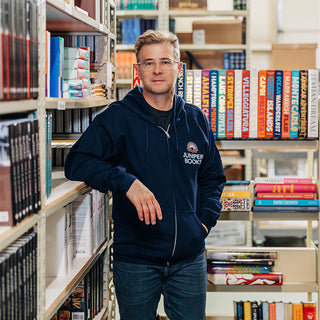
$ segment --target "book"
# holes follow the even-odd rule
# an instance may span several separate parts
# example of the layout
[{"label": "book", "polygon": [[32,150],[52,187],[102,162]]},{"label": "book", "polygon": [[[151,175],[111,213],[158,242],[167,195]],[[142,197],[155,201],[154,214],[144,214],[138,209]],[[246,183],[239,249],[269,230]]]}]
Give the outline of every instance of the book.
[{"label": "book", "polygon": [[243,301],[234,301],[234,309],[236,316],[236,320],[244,320],[244,318]]},{"label": "book", "polygon": [[286,303],[288,302],[284,303],[284,320],[292,320],[292,303],[290,302]]},{"label": "book", "polygon": [[250,71],[248,70],[243,70],[242,73],[242,120],[241,131],[242,129],[241,137],[244,138],[249,138],[250,108]]},{"label": "book", "polygon": [[241,128],[242,122],[242,70],[235,70],[234,81],[234,133],[234,138],[237,139],[241,138],[241,134],[242,130]]},{"label": "book", "polygon": [[226,73],[226,138],[233,138],[234,136],[234,70],[227,70]]},{"label": "book", "polygon": [[257,266],[255,265],[264,266],[274,266],[275,261],[274,259],[262,258],[254,258],[238,259],[234,258],[234,259],[221,260],[207,259],[207,263],[209,266],[224,265],[250,265]]},{"label": "book", "polygon": [[258,320],[259,312],[259,306],[257,301],[251,301],[251,320]]},{"label": "book", "polygon": [[244,191],[230,191],[224,190],[221,195],[221,198],[250,198],[251,194],[252,193],[248,190]]},{"label": "book", "polygon": [[266,116],[265,133],[265,137],[268,138],[273,138],[274,134],[274,113],[275,115],[274,108],[274,98],[275,78],[275,74],[274,70],[267,70],[266,73],[266,82],[267,80],[266,87]]},{"label": "book", "polygon": [[307,199],[312,200],[316,198],[316,193],[257,193],[256,196],[257,199]]},{"label": "book", "polygon": [[208,268],[207,272],[210,273],[229,273],[234,274],[247,273],[266,274],[270,273],[270,266],[266,266],[248,265],[224,265],[218,266],[220,265],[216,265],[212,266],[208,266]]},{"label": "book", "polygon": [[194,76],[193,79],[193,104],[200,108],[201,109],[202,88],[202,70],[198,69],[196,69],[192,71]]},{"label": "book", "polygon": [[218,109],[218,89],[219,91],[218,84],[218,70],[210,70],[210,123],[211,129],[215,138],[217,137],[217,133]]},{"label": "book", "polygon": [[63,49],[64,45],[64,39],[61,37],[51,37],[50,50],[50,97],[62,98],[63,69],[64,51]]},{"label": "book", "polygon": [[318,138],[318,95],[319,77],[318,70],[308,70],[308,109],[307,113],[308,117],[307,124],[308,122],[307,136],[308,138],[313,139]]},{"label": "book", "polygon": [[307,122],[308,118],[308,71],[306,70],[300,70],[300,77],[299,104],[300,105],[299,112],[299,127],[298,138],[307,138],[307,132],[308,126]]},{"label": "book", "polygon": [[187,64],[183,63],[182,68],[177,79],[176,84],[176,91],[177,95],[184,99],[185,101],[186,97],[185,82],[186,65]]},{"label": "book", "polygon": [[281,138],[282,118],[282,101],[283,75],[283,71],[281,70],[275,70],[275,79],[274,100],[274,138]]},{"label": "book", "polygon": [[271,302],[270,304],[269,302],[269,320],[276,320],[276,304],[275,302]]},{"label": "book", "polygon": [[291,111],[290,120],[291,118],[290,125],[290,138],[298,138],[299,126],[299,100],[300,78],[300,71],[298,70],[292,70],[291,75]]},{"label": "book", "polygon": [[249,301],[244,301],[243,304],[243,310],[244,316],[244,320],[251,320],[251,302]]},{"label": "book", "polygon": [[264,139],[265,137],[265,129],[266,109],[266,71],[264,70],[259,70],[258,75],[259,92],[258,95],[258,138]]},{"label": "book", "polygon": [[292,306],[292,320],[303,320],[303,304],[301,303],[293,303]]},{"label": "book", "polygon": [[290,123],[291,103],[291,70],[283,70],[283,87],[282,108],[282,123],[281,138],[290,138]]},{"label": "book", "polygon": [[210,71],[206,69],[205,69],[200,72],[202,72],[201,89],[201,108],[204,113],[209,121],[210,121]]},{"label": "book", "polygon": [[221,198],[220,201],[222,204],[222,211],[250,211],[251,207],[251,198]]},{"label": "book", "polygon": [[260,320],[269,320],[269,303],[265,301],[263,301],[261,302],[262,308],[262,319]]},{"label": "book", "polygon": [[279,320],[284,320],[284,302],[280,301],[278,301],[275,303],[276,307],[276,319]]},{"label": "book", "polygon": [[186,70],[185,79],[185,97],[186,103],[194,104],[193,103],[193,70]]},{"label": "book", "polygon": [[308,212],[315,212],[319,211],[320,207],[316,206],[255,206],[255,204],[252,208],[252,211],[255,212],[299,212],[303,211]]},{"label": "book", "polygon": [[259,183],[279,184],[310,184],[314,182],[314,180],[310,178],[299,178],[281,177],[255,177],[254,181],[256,184]]},{"label": "book", "polygon": [[314,302],[304,302],[303,305],[303,320],[316,320],[317,318],[317,310],[316,303]]},{"label": "book", "polygon": [[249,132],[249,138],[254,139],[258,137],[257,133],[258,123],[258,71],[259,70],[253,69],[251,70],[250,71],[250,111]]},{"label": "book", "polygon": [[223,260],[244,259],[277,259],[277,252],[273,250],[271,251],[223,251],[211,250],[207,250],[207,259],[218,260]]},{"label": "book", "polygon": [[224,139],[226,135],[226,70],[219,70],[219,78],[218,76],[219,81],[218,88],[219,88],[218,95],[218,128],[217,138],[220,139]]},{"label": "book", "polygon": [[256,206],[319,206],[319,199],[313,200],[297,199],[299,200],[292,199],[286,200],[288,199],[274,199],[276,200],[270,199],[255,199],[254,204]]},{"label": "book", "polygon": [[282,193],[287,193],[306,192],[317,192],[317,185],[313,183],[307,184],[293,184],[295,183],[289,184],[266,184],[259,183],[255,184],[255,190],[257,193],[260,192]]},{"label": "book", "polygon": [[283,274],[279,272],[275,273],[276,272],[268,274],[208,274],[208,283],[216,285],[283,285]]}]

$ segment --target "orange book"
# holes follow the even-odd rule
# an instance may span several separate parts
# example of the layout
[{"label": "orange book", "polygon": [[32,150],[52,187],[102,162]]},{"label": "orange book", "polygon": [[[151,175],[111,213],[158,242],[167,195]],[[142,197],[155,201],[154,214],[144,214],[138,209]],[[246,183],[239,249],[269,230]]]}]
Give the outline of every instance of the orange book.
[{"label": "orange book", "polygon": [[227,70],[226,73],[227,80],[226,81],[226,138],[233,138],[234,136],[234,70]]},{"label": "orange book", "polygon": [[269,303],[269,320],[276,320],[276,303],[272,302],[273,303]]},{"label": "orange book", "polygon": [[281,138],[290,138],[290,123],[291,103],[291,70],[283,70],[283,86],[282,107],[282,131]]},{"label": "orange book", "polygon": [[292,306],[292,320],[303,320],[303,307],[302,303],[293,303]]},{"label": "orange book", "polygon": [[274,92],[275,84],[274,86],[275,78],[275,71],[273,70],[267,70],[266,73],[266,117],[265,115],[266,120],[265,127],[265,134],[266,138],[273,138],[274,128]]},{"label": "orange book", "polygon": [[259,89],[258,96],[258,138],[264,139],[265,137],[265,133],[266,113],[266,71],[264,70],[259,70],[258,75],[258,91]]},{"label": "orange book", "polygon": [[137,72],[137,66],[138,65],[134,64],[132,66],[133,73],[132,84],[132,88],[136,88],[135,87],[140,85],[141,83],[140,79]]}]

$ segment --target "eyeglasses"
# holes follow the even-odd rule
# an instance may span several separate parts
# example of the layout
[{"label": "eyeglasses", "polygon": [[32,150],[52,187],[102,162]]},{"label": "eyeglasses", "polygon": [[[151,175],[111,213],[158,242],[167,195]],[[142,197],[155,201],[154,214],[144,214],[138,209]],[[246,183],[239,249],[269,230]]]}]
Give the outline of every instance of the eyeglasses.
[{"label": "eyeglasses", "polygon": [[[179,63],[179,61],[177,61],[169,59],[162,59],[158,61],[160,68],[165,70],[169,70],[173,69],[174,65],[177,63]],[[157,63],[156,61],[152,60],[147,60],[137,63],[144,71],[152,71],[155,67]]]}]

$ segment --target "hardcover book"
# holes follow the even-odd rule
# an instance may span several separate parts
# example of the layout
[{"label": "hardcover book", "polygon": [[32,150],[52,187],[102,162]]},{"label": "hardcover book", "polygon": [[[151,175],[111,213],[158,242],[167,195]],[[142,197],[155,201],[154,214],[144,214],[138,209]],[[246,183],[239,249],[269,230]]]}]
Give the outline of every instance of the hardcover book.
[{"label": "hardcover book", "polygon": [[298,138],[299,126],[299,100],[300,78],[300,71],[298,70],[292,70],[291,75],[291,113],[290,120],[291,118],[290,125],[290,138]]},{"label": "hardcover book", "polygon": [[208,120],[210,121],[210,71],[205,69],[206,70],[202,70],[201,97],[201,108],[202,110],[205,114]]},{"label": "hardcover book", "polygon": [[307,192],[305,193],[312,192],[317,192],[317,185],[312,183],[313,184],[293,184],[295,183],[289,184],[266,184],[259,183],[255,184],[255,190],[257,193],[260,192],[280,193],[284,193]]},{"label": "hardcover book", "polygon": [[298,137],[301,138],[307,138],[308,131],[308,123],[307,125],[308,117],[308,71],[306,70],[300,70],[300,85],[299,98],[300,104],[299,115],[299,130]]},{"label": "hardcover book", "polygon": [[239,139],[237,138],[241,138],[242,128],[241,130],[242,120],[242,70],[235,70],[234,85],[234,90],[235,94],[234,99],[234,138]]},{"label": "hardcover book", "polygon": [[307,136],[308,138],[313,139],[318,138],[318,93],[319,79],[318,70],[308,70],[308,113],[307,111],[308,117],[308,132]]},{"label": "hardcover book", "polygon": [[218,84],[219,89],[218,100],[219,98],[218,109],[218,131],[217,138],[222,139],[224,139],[226,135],[226,70],[219,70],[219,86]]},{"label": "hardcover book", "polygon": [[290,123],[291,103],[291,70],[283,70],[283,88],[282,109],[282,131],[281,138],[290,138]]},{"label": "hardcover book", "polygon": [[258,75],[259,92],[258,99],[258,138],[264,139],[265,137],[265,129],[266,109],[266,71],[264,70],[259,70]]},{"label": "hardcover book", "polygon": [[274,100],[275,74],[274,70],[267,70],[266,73],[267,82],[266,87],[266,123],[265,134],[266,138],[273,138],[274,134]]},{"label": "hardcover book", "polygon": [[227,70],[226,73],[226,138],[233,138],[234,136],[234,70]]},{"label": "hardcover book", "polygon": [[258,70],[254,69],[253,68],[250,72],[250,113],[249,134],[249,138],[254,139],[258,137],[257,131],[258,125]]},{"label": "hardcover book", "polygon": [[211,129],[215,138],[217,137],[217,133],[218,109],[218,90],[219,92],[218,83],[218,70],[210,70],[210,119]]},{"label": "hardcover book", "polygon": [[281,138],[282,120],[282,98],[283,78],[283,71],[281,70],[275,70],[275,79],[274,100],[274,138]]},{"label": "hardcover book", "polygon": [[250,71],[248,70],[243,70],[242,73],[242,123],[241,128],[242,132],[241,137],[244,138],[249,138],[249,133],[250,113]]}]

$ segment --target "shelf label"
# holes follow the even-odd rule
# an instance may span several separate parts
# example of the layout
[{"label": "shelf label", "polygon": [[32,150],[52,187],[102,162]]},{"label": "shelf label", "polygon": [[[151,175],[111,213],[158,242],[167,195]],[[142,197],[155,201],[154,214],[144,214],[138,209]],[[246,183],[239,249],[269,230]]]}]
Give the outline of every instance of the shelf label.
[{"label": "shelf label", "polygon": [[58,101],[58,108],[56,109],[61,110],[65,110],[66,103],[64,102],[66,101]]},{"label": "shelf label", "polygon": [[65,4],[65,9],[64,7],[65,12],[69,14],[70,16],[72,13],[72,9],[71,5],[70,5],[66,3]]}]

